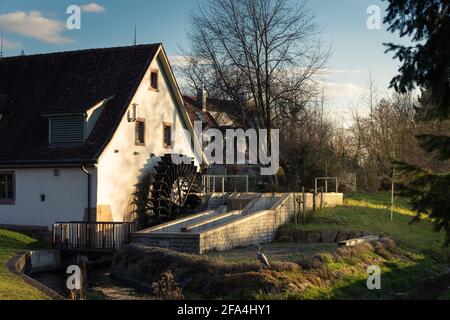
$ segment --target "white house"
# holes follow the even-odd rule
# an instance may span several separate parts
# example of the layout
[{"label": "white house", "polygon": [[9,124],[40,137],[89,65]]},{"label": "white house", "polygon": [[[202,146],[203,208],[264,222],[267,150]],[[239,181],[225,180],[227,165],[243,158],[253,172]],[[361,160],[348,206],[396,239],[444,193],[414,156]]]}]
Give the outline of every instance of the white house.
[{"label": "white house", "polygon": [[193,158],[197,165],[202,160],[193,151],[193,142],[183,129],[187,130],[193,135],[193,129],[166,54],[161,44],[118,47],[6,58],[0,58],[0,224],[48,226],[57,221],[82,221],[87,219],[87,212],[90,207],[90,218],[99,221],[125,221],[130,211],[131,198],[140,175],[152,169],[159,157],[173,150]]}]

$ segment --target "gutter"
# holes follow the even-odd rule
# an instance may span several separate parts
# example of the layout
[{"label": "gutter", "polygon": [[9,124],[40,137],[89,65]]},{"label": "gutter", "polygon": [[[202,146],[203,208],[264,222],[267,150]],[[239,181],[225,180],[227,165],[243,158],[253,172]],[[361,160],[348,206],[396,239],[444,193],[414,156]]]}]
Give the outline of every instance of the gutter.
[{"label": "gutter", "polygon": [[20,160],[4,161],[0,161],[0,168],[17,168],[21,167],[25,168],[42,167],[56,167],[54,166],[63,167],[78,167],[83,164],[91,166],[95,166],[97,162],[91,159],[82,160],[76,159],[69,159],[65,160]]},{"label": "gutter", "polygon": [[81,168],[83,172],[87,175],[87,222],[89,223],[91,219],[90,218],[91,200],[91,175],[84,165],[82,165]]}]

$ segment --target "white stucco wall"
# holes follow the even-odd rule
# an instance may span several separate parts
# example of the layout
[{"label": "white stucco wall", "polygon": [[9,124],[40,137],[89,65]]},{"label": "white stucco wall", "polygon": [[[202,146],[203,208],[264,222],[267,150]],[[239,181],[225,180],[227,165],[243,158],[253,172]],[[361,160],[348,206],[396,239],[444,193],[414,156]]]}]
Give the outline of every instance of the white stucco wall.
[{"label": "white stucco wall", "polygon": [[[78,221],[83,220],[84,213],[87,206],[87,176],[81,170],[81,168],[60,168],[60,176],[55,178],[53,168],[24,168],[22,169],[1,169],[0,171],[10,171],[15,172],[15,204],[9,205],[0,205],[0,224],[50,226],[57,221]],[[91,191],[92,203],[95,204],[96,190],[96,169],[89,169],[92,174],[91,183],[92,189]],[[45,201],[41,202],[41,194],[45,194]]]},{"label": "white stucco wall", "polygon": [[[172,151],[163,147],[163,122],[168,122],[172,124],[173,146],[173,152],[185,154],[191,157],[194,156],[189,138],[180,130],[183,126],[176,100],[170,89],[169,77],[165,74],[162,65],[158,60],[163,57],[161,52],[159,58],[154,60],[131,102],[129,110],[133,104],[138,104],[137,117],[145,119],[145,146],[135,146],[135,122],[129,122],[126,114],[122,120],[114,136],[100,158],[98,165],[98,183],[97,206],[110,206],[114,221],[123,221],[123,217],[129,210],[129,205],[132,199],[132,194],[135,190],[135,185],[142,174],[151,171],[159,156],[172,152]],[[150,69],[159,69],[159,91],[155,92],[150,89]],[[151,154],[156,155],[151,158]],[[199,159],[195,159],[197,164]]]}]

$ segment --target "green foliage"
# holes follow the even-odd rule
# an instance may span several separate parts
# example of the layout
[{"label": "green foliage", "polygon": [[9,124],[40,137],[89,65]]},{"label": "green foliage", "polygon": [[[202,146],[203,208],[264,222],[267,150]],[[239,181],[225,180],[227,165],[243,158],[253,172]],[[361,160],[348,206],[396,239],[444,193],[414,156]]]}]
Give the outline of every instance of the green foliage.
[{"label": "green foliage", "polygon": [[[450,118],[450,41],[450,7],[447,0],[388,0],[390,4],[387,10],[387,15],[384,22],[391,24],[388,30],[392,32],[399,31],[401,37],[410,36],[415,46],[402,46],[388,43],[389,51],[393,51],[402,64],[399,70],[399,75],[392,80],[391,84],[397,91],[406,92],[418,87],[422,88],[421,108],[419,112],[424,120],[445,120]],[[445,244],[450,245],[450,173],[440,174],[429,172],[421,168],[405,163],[396,163],[399,169],[413,175],[412,181],[402,187],[402,193],[410,198],[414,210],[428,214],[435,223],[435,231],[445,230],[447,234]],[[437,152],[442,161],[450,159],[450,137],[446,135],[420,135],[418,138],[423,149],[428,152]],[[419,221],[418,217],[413,221]]]},{"label": "green foliage", "polygon": [[399,70],[399,75],[393,78],[391,84],[396,90],[404,93],[418,87],[429,90],[431,103],[435,108],[430,109],[428,114],[431,118],[446,119],[450,118],[450,58],[450,46],[449,42],[450,36],[450,7],[447,0],[388,0],[389,4],[384,22],[390,25],[388,30],[392,32],[399,32],[401,37],[407,36],[412,38],[413,46],[406,46],[389,43],[387,51],[395,51],[395,56],[402,64]]},{"label": "green foliage", "polygon": [[38,241],[25,235],[15,232],[9,231],[4,229],[0,229],[0,300],[24,300],[45,299],[49,299],[48,297],[37,289],[27,284],[23,279],[9,271],[6,265],[9,260],[14,257],[14,255],[20,252],[38,247],[40,245]]},{"label": "green foliage", "polygon": [[409,184],[401,186],[400,193],[405,196],[410,198],[411,200],[413,210],[419,212],[412,222],[420,222],[420,213],[426,213],[435,224],[435,230],[438,232],[442,230],[446,230],[446,238],[445,245],[450,245],[450,173],[444,174],[433,174],[413,166],[405,164],[398,164],[399,168],[415,174],[414,178]]},{"label": "green foliage", "polygon": [[429,255],[443,256],[449,250],[442,247],[445,241],[445,233],[441,232],[437,233],[433,231],[433,222],[422,218],[421,223],[411,224],[411,220],[416,214],[405,199],[401,197],[397,197],[394,208],[394,221],[390,222],[390,211],[389,206],[390,200],[388,192],[376,194],[367,194],[357,193],[344,200],[344,206],[333,208],[325,208],[319,211],[315,211],[313,216],[308,219],[308,223],[299,225],[289,224],[283,228],[299,228],[306,231],[329,230],[356,231],[369,231],[372,233],[392,237],[405,249]]}]

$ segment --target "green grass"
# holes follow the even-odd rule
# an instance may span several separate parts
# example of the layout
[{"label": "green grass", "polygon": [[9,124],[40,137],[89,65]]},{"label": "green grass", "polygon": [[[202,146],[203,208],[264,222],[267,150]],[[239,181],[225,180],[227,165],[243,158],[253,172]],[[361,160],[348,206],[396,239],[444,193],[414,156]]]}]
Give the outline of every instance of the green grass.
[{"label": "green grass", "polygon": [[423,218],[420,222],[411,224],[412,217],[416,214],[410,210],[406,200],[397,198],[396,202],[403,206],[394,206],[393,222],[390,219],[390,212],[388,205],[390,198],[389,194],[383,193],[384,194],[371,195],[355,194],[344,200],[344,205],[334,208],[326,208],[311,213],[307,223],[298,225],[290,224],[284,227],[291,228],[299,228],[303,230],[332,230],[355,231],[369,231],[375,234],[389,236],[396,240],[400,246],[410,250],[428,254],[439,254],[448,252],[449,248],[443,248],[444,238],[444,232],[437,233],[433,231],[433,223]]},{"label": "green grass", "polygon": [[[334,251],[336,248],[336,244],[314,243],[306,244],[273,242],[271,243],[262,244],[261,247],[265,255],[269,257],[271,261],[280,261],[297,262],[301,257]],[[240,262],[238,263],[247,262],[255,262],[256,256],[256,250],[254,246],[249,246],[247,247],[240,247],[225,251],[213,251],[205,253],[206,256],[214,260],[230,262]]]},{"label": "green grass", "polygon": [[34,249],[41,245],[38,241],[25,235],[15,232],[9,231],[4,229],[0,229],[0,300],[23,300],[50,299],[46,295],[37,289],[27,284],[21,277],[10,272],[7,267],[7,262],[19,252],[23,252],[27,250]]},{"label": "green grass", "polygon": [[[417,214],[411,210],[407,200],[399,197],[395,199],[393,222],[390,218],[390,193],[369,194],[356,193],[344,199],[344,205],[334,208],[326,208],[310,213],[306,224],[288,224],[281,228],[297,228],[309,231],[321,230],[350,231],[366,231],[383,236],[387,236],[395,240],[405,258],[391,257],[379,262],[382,273],[382,290],[367,290],[366,284],[367,274],[363,266],[365,261],[370,261],[370,257],[357,256],[347,261],[332,261],[326,264],[329,270],[340,273],[340,277],[331,284],[324,286],[313,286],[295,298],[310,299],[401,299],[426,280],[439,276],[444,270],[450,256],[450,248],[443,247],[444,241],[444,232],[436,233],[433,229],[433,223],[425,219],[411,225],[411,219]],[[440,299],[448,299],[448,292],[443,292]]]}]

